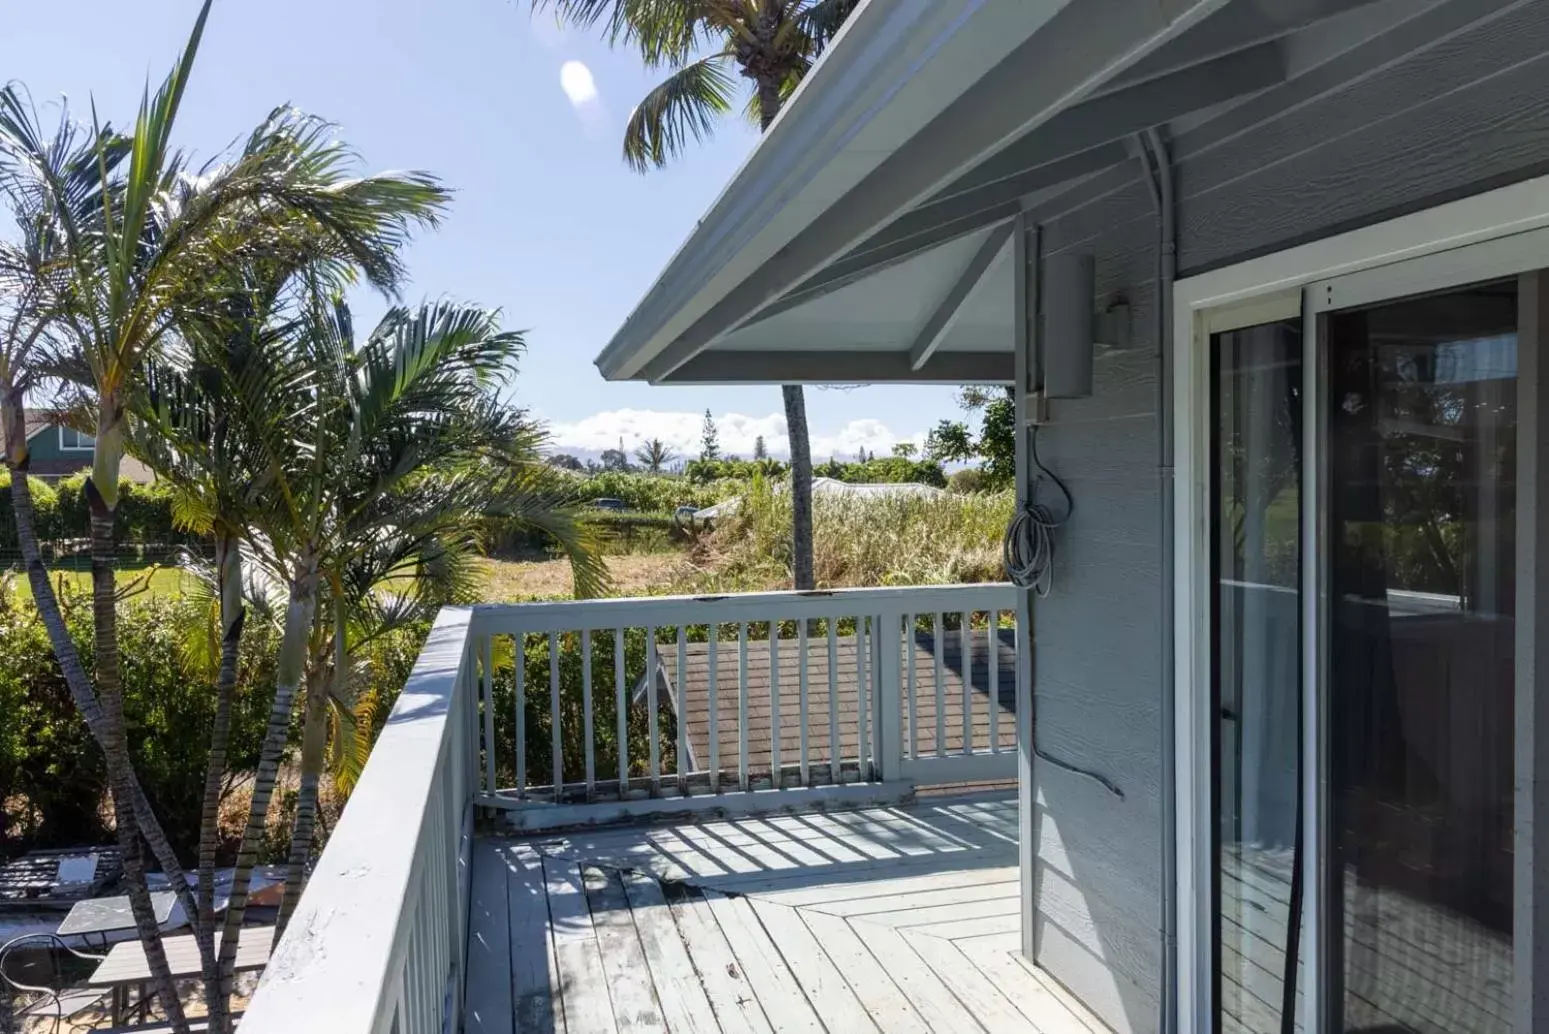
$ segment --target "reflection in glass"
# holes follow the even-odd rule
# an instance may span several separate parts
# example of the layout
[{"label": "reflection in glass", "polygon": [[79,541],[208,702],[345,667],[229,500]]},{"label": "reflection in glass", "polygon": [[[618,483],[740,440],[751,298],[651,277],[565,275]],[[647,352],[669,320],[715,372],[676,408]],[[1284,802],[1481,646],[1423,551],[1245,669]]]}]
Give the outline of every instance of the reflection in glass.
[{"label": "reflection in glass", "polygon": [[1516,356],[1516,283],[1503,282],[1330,315],[1326,322],[1329,351],[1329,650],[1328,723],[1331,757],[1330,887],[1331,989],[1337,1031],[1494,1032],[1511,1030]]},{"label": "reflection in glass", "polygon": [[1286,959],[1296,960],[1300,888],[1295,865],[1299,840],[1299,545],[1302,334],[1299,320],[1219,334],[1212,340],[1214,501],[1213,505],[1214,657],[1216,846],[1214,950],[1218,1030],[1273,1034],[1294,1030],[1299,976]]}]

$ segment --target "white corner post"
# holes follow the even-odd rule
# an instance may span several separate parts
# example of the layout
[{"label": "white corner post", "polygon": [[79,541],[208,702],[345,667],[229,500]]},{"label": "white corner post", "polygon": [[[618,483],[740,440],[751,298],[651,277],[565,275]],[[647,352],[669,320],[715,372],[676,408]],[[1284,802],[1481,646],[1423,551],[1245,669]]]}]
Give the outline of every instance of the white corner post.
[{"label": "white corner post", "polygon": [[[1034,774],[1034,717],[1033,689],[1034,637],[1033,590],[1019,588],[1016,597],[1016,719],[1018,754],[1020,923],[1022,952],[1027,959],[1036,962],[1036,862],[1039,837],[1039,813]],[[1024,212],[1015,218],[1013,236],[1014,302],[1014,344],[1015,462],[1016,504],[1019,512],[1027,505],[1030,491],[1031,465],[1028,421],[1030,417],[1029,394],[1034,383],[1037,303],[1037,228],[1029,225]]]},{"label": "white corner post", "polygon": [[1541,657],[1539,647],[1549,645],[1549,606],[1537,606],[1549,598],[1549,547],[1544,538],[1544,525],[1549,516],[1549,429],[1549,377],[1545,376],[1544,349],[1549,340],[1549,272],[1541,270],[1520,275],[1519,284],[1516,579],[1515,794],[1514,896],[1514,1030],[1527,1034],[1549,1032],[1549,875],[1537,849],[1536,829],[1549,827],[1549,791],[1539,759],[1549,757],[1549,708],[1539,708],[1538,703],[1549,698],[1549,647]]}]

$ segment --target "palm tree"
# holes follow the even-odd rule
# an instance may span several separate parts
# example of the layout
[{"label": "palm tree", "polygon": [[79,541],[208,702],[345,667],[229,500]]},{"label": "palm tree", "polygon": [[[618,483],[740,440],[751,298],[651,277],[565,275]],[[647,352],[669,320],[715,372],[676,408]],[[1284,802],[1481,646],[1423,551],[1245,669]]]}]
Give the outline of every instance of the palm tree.
[{"label": "palm tree", "polygon": [[639,445],[635,451],[635,457],[650,474],[660,474],[677,458],[677,454],[659,438],[653,438]]},{"label": "palm tree", "polygon": [[[731,113],[736,99],[736,80],[727,68],[753,84],[743,112],[765,130],[860,0],[533,0],[536,10],[552,9],[561,20],[588,28],[603,23],[610,42],[635,46],[649,67],[671,67],[672,73],[634,108],[626,127],[623,147],[626,163],[639,171],[663,166],[683,152],[690,138],[700,142],[712,134],[718,118]],[[811,496],[812,466],[804,396],[801,385],[784,385],[782,391],[790,447],[793,511],[793,581],[796,589],[814,589]]]},{"label": "palm tree", "polygon": [[[54,347],[29,351],[28,372],[12,385],[51,369],[76,381],[92,414],[96,441],[87,493],[91,516],[95,677],[90,679],[66,633],[37,548],[26,478],[13,478],[13,504],[34,594],[71,691],[107,761],[129,896],[156,986],[176,1030],[185,1024],[167,969],[145,883],[139,840],[143,836],[176,889],[186,890],[182,869],[139,786],[129,761],[121,698],[113,560],[119,467],[130,436],[130,418],[150,363],[177,334],[179,322],[221,296],[224,268],[234,257],[286,248],[302,231],[329,239],[378,286],[392,285],[399,272],[392,250],[414,223],[432,222],[446,195],[425,176],[351,178],[349,153],[329,140],[326,126],[281,109],[255,131],[232,162],[193,170],[168,141],[210,6],[206,2],[180,59],[155,95],[145,92],[133,133],[122,139],[100,126],[87,140],[94,162],[63,162],[53,140],[37,132],[38,120],[14,91],[0,109],[0,162],[8,195],[22,194],[44,225],[50,260],[31,269],[29,306],[47,328],[34,339]],[[196,921],[208,997],[222,997],[213,950],[211,923]],[[25,447],[9,450],[8,462],[25,468]],[[188,901],[190,915],[210,912]]]},{"label": "palm tree", "polygon": [[[432,561],[467,555],[474,541],[469,515],[517,516],[548,533],[569,553],[581,593],[605,586],[606,573],[590,532],[565,503],[565,489],[539,457],[540,438],[521,413],[504,406],[497,398],[525,345],[521,334],[500,330],[498,312],[441,303],[389,311],[363,342],[356,343],[352,317],[343,302],[309,286],[291,330],[255,357],[254,368],[227,378],[231,412],[257,447],[265,490],[248,501],[244,517],[257,562],[280,577],[288,594],[277,666],[275,694],[252,791],[252,802],[238,854],[220,952],[223,975],[234,959],[249,887],[298,691],[311,670],[313,730],[322,718],[328,682],[319,658],[331,657],[340,678],[349,669],[350,604],[375,606],[383,581],[410,578]],[[303,746],[304,763],[317,767],[317,735]],[[309,847],[314,808],[309,808],[297,837]]]}]

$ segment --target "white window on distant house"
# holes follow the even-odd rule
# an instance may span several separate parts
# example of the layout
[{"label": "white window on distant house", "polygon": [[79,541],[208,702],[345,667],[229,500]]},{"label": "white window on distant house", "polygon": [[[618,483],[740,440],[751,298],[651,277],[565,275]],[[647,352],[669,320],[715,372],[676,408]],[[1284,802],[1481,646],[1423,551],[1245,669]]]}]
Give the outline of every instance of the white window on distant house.
[{"label": "white window on distant house", "polygon": [[72,428],[60,427],[60,447],[62,451],[89,451],[93,449],[95,444],[95,438]]}]

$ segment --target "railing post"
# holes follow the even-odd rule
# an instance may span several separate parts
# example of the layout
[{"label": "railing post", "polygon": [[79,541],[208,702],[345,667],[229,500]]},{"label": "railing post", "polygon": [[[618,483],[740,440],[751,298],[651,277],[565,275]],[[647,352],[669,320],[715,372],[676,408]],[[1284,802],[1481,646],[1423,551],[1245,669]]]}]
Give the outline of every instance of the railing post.
[{"label": "railing post", "polygon": [[876,653],[872,699],[873,712],[872,719],[875,748],[874,778],[879,781],[899,779],[902,758],[900,729],[901,723],[901,669],[900,658],[902,643],[901,625],[902,615],[899,611],[888,610],[874,618]]}]

